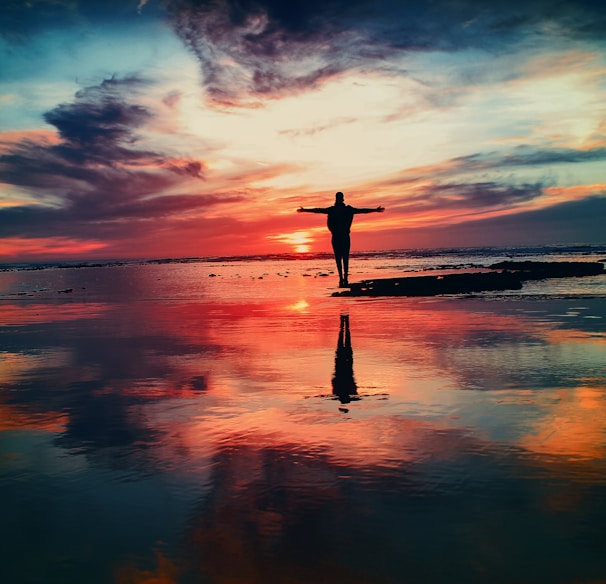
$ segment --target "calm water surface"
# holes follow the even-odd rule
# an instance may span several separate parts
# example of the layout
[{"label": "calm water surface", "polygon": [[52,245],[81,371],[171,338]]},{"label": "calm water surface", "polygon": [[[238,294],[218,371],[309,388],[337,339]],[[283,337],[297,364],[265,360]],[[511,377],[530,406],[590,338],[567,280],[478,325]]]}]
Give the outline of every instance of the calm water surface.
[{"label": "calm water surface", "polygon": [[0,583],[349,583],[606,583],[606,299],[594,291],[605,284],[559,283],[523,294],[458,298],[333,299],[329,264],[320,260],[302,266],[289,262],[147,265],[0,273]]}]

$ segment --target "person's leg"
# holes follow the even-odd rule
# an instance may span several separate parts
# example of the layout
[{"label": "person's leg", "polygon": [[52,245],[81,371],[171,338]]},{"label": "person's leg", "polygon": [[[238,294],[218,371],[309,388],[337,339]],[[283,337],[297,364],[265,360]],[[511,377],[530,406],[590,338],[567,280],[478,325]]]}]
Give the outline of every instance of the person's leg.
[{"label": "person's leg", "polygon": [[344,285],[348,285],[348,268],[349,264],[350,242],[350,238],[348,235],[346,239],[343,243],[342,255],[343,267],[343,281]]},{"label": "person's leg", "polygon": [[344,283],[343,262],[344,257],[343,256],[341,241],[337,238],[333,237],[332,242],[333,251],[338,272],[339,276],[339,284],[341,287]]}]

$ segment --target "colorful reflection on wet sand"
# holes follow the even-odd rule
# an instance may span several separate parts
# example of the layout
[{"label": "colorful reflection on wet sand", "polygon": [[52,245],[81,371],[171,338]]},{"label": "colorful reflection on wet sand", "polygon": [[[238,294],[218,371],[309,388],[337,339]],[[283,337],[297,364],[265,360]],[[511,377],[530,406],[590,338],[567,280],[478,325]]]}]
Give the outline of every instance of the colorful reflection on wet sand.
[{"label": "colorful reflection on wet sand", "polygon": [[0,307],[0,503],[3,582],[86,583],[418,583],[422,582],[593,583],[606,581],[606,307],[603,299],[330,299],[323,281],[300,278],[277,285],[270,278],[239,280],[237,293],[220,293],[221,282],[197,287],[195,266],[180,267],[179,281],[190,281],[197,294],[177,294],[173,265],[139,273],[139,284],[116,269],[128,289],[5,299]]}]

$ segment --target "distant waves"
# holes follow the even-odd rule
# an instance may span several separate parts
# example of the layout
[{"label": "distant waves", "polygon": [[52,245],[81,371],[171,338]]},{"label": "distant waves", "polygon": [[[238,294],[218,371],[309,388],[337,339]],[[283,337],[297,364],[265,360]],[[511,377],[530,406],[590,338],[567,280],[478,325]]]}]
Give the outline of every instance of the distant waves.
[{"label": "distant waves", "polygon": [[[499,247],[452,248],[430,249],[410,249],[352,252],[351,259],[384,261],[402,260],[409,269],[411,265],[418,266],[414,270],[478,267],[485,267],[497,261],[512,260],[563,261],[569,259],[600,261],[606,262],[606,245],[588,245],[580,244],[572,246],[554,245],[548,246]],[[47,269],[106,267],[153,264],[227,263],[247,263],[285,261],[296,261],[300,262],[332,259],[332,254],[327,252],[313,253],[292,253],[227,256],[134,259],[80,260],[26,263],[8,263],[0,264],[0,271],[42,270]]]}]

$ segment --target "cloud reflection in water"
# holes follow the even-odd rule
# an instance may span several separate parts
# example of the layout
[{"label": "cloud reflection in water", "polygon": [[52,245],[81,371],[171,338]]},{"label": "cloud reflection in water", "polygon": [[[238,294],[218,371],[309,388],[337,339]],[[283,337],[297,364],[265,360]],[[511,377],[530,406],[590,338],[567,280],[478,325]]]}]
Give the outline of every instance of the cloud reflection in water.
[{"label": "cloud reflection in water", "polygon": [[[60,574],[64,582],[76,581],[93,565],[97,575],[86,581],[147,581],[154,575],[168,582],[306,582],[322,580],[361,582],[441,581],[464,574],[467,582],[508,581],[558,582],[583,581],[605,577],[599,549],[606,541],[600,527],[605,517],[606,378],[603,318],[564,317],[567,301],[399,300],[350,302],[346,312],[322,299],[307,297],[305,309],[292,310],[293,302],[223,301],[180,299],[80,303],[63,299],[57,309],[16,301],[4,315],[2,368],[0,372],[0,505],[6,519],[0,533],[9,555],[9,574],[23,574],[27,555],[31,582],[64,558]],[[589,300],[583,316],[602,316],[601,302]],[[58,532],[54,542],[42,533],[50,527]]]}]

